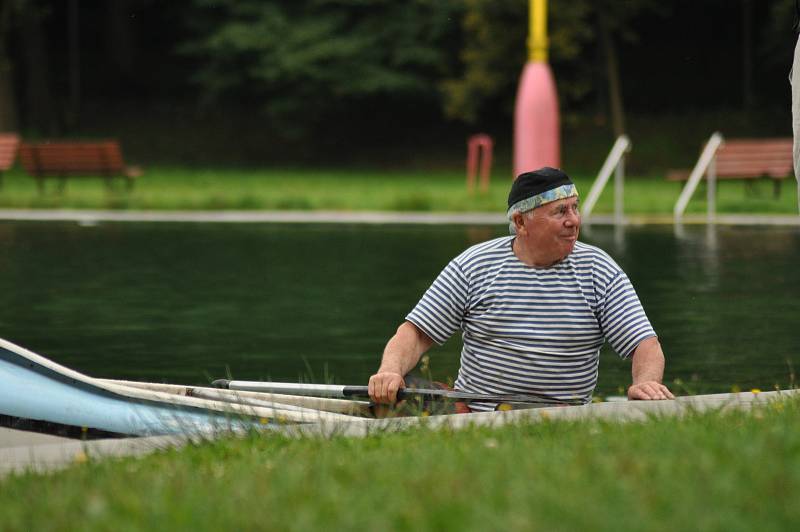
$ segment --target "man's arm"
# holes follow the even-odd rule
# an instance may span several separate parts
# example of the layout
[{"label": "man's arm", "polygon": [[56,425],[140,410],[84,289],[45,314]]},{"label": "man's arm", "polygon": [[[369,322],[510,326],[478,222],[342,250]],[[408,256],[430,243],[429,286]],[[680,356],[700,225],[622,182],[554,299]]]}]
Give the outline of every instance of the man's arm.
[{"label": "man's arm", "polygon": [[674,399],[673,394],[662,383],[665,360],[660,344],[657,337],[651,337],[640,342],[633,354],[632,365],[632,377],[633,383],[628,389],[628,398],[632,400],[651,400]]},{"label": "man's arm", "polygon": [[398,327],[397,332],[388,342],[384,351],[381,365],[377,372],[370,378],[368,388],[371,399],[377,403],[395,403],[398,389],[405,387],[403,376],[415,367],[423,353],[431,347],[434,341],[415,325],[407,321]]}]

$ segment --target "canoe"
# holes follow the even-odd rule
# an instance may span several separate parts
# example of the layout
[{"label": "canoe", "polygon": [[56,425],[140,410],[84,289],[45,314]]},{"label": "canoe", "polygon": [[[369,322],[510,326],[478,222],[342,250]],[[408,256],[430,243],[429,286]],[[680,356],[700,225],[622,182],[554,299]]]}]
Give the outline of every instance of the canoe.
[{"label": "canoe", "polygon": [[109,432],[121,435],[146,436],[171,434],[194,435],[207,435],[223,431],[270,430],[293,424],[335,423],[356,419],[366,412],[367,402],[289,396],[285,395],[241,392],[211,388],[111,380],[89,377],[0,338],[0,416],[10,419],[28,420]]},{"label": "canoe", "polygon": [[94,429],[123,435],[144,436],[166,435],[207,436],[222,432],[256,430],[282,430],[289,434],[333,434],[359,436],[378,430],[395,430],[423,423],[428,426],[458,428],[471,425],[494,425],[527,420],[598,418],[625,421],[642,420],[661,415],[669,416],[714,409],[746,409],[771,401],[800,395],[800,390],[685,396],[671,401],[621,401],[594,403],[578,406],[563,406],[515,409],[511,411],[382,419],[365,419],[372,417],[367,401],[156,383],[149,383],[93,378],[72,370],[0,338],[0,418],[38,421],[72,427]]}]

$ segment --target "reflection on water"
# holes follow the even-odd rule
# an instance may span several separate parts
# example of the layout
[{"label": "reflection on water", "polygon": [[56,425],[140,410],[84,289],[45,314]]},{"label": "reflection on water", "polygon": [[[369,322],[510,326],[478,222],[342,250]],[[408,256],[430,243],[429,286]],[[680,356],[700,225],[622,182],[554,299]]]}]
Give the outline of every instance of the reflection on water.
[{"label": "reflection on water", "polygon": [[[310,380],[364,383],[378,363],[386,339],[446,262],[470,244],[507,233],[507,227],[223,224],[101,224],[87,228],[73,224],[0,222],[0,335],[82,372],[104,377],[202,384],[230,373],[240,379]],[[688,226],[677,231],[671,226],[613,228],[596,226],[582,239],[606,249],[630,275],[668,355],[667,381],[678,379],[692,392],[789,386],[793,368],[800,366],[800,340],[797,334],[800,249],[800,232],[797,228]],[[599,393],[612,395],[629,382],[629,365],[605,349],[602,356]],[[459,337],[431,352],[431,366],[436,378],[453,377],[458,367]]]}]

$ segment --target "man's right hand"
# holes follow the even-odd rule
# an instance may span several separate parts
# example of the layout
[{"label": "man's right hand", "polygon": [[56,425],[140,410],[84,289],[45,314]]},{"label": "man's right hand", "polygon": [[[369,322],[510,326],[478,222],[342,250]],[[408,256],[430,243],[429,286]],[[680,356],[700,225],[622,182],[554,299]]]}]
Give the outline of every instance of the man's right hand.
[{"label": "man's right hand", "polygon": [[379,372],[369,378],[368,390],[370,397],[375,403],[384,404],[391,404],[396,402],[398,390],[405,387],[405,383],[403,377],[399,373],[391,372]]}]

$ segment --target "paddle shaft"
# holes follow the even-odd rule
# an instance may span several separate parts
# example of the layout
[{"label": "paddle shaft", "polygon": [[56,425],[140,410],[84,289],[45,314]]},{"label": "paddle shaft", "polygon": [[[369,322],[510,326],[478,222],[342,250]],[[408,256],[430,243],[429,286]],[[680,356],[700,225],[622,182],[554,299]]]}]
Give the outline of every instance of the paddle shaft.
[{"label": "paddle shaft", "polygon": [[[232,390],[253,391],[272,393],[346,398],[353,397],[369,397],[368,387],[355,385],[332,385],[289,383],[224,380],[216,380],[213,384],[218,387],[227,388]],[[504,403],[547,404],[558,405],[567,404],[574,405],[583,403],[579,400],[559,400],[536,394],[485,394],[439,389],[405,388],[398,390],[397,400],[419,397],[431,399],[445,399],[468,402],[475,401],[482,401]]]}]

